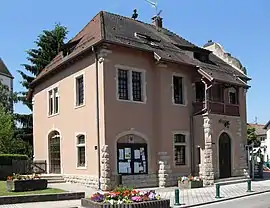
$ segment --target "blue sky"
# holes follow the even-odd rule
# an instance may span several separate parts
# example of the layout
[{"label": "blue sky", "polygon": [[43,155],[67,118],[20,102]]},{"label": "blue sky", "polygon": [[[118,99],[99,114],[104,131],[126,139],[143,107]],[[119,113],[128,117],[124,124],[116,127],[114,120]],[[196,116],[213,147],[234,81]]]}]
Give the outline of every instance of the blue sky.
[{"label": "blue sky", "polygon": [[[270,100],[269,91],[266,87],[267,85],[269,90],[270,72],[269,62],[270,58],[269,48],[270,46],[270,0],[249,1],[239,0],[159,0],[159,7],[163,10],[162,15],[164,19],[164,26],[192,42],[201,46],[210,39],[221,43],[227,51],[241,60],[248,70],[248,74],[253,80],[249,83],[252,87],[248,92],[248,97],[247,101],[248,109],[248,121],[252,123],[257,115],[259,123],[266,123],[270,118]],[[60,0],[56,1],[50,0],[43,1],[29,0],[20,1],[16,0],[0,1],[1,12],[0,17],[1,32],[0,35],[0,55],[12,73],[15,77],[14,84],[14,91],[21,91],[20,78],[16,70],[21,69],[20,64],[26,63],[26,55],[25,50],[34,47],[34,41],[43,29],[52,29],[54,24],[59,22],[68,27],[70,39],[72,37],[90,21],[93,16],[101,10],[105,10],[127,16],[131,16],[133,9],[137,7],[139,15],[139,19],[146,22],[150,22],[155,10],[147,3],[143,0],[101,0],[97,1],[91,0],[67,1]],[[15,112],[28,112],[27,108],[18,103],[15,107]]]}]

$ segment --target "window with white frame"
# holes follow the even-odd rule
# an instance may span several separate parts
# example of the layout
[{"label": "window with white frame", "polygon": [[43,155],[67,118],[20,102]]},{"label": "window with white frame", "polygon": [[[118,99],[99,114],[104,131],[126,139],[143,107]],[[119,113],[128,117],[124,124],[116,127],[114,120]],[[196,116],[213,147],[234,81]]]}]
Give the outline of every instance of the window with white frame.
[{"label": "window with white frame", "polygon": [[139,102],[144,102],[144,97],[143,76],[144,76],[143,72],[134,70],[120,69],[119,68],[117,72],[118,78],[118,99],[121,100],[129,100]]},{"label": "window with white frame", "polygon": [[75,78],[76,80],[76,106],[80,106],[84,104],[84,77],[85,76],[81,75]]},{"label": "window with white frame", "polygon": [[77,151],[77,167],[85,167],[86,165],[86,148],[85,135],[79,135],[78,134],[76,143]]},{"label": "window with white frame", "polygon": [[187,144],[186,143],[186,135],[184,134],[179,133],[175,133],[173,136],[174,148],[174,160],[175,166],[181,166],[186,165],[186,148]]},{"label": "window with white frame", "polygon": [[48,92],[49,100],[49,115],[53,115],[59,113],[59,96],[58,87],[57,87],[53,89]]},{"label": "window with white frame", "polygon": [[174,104],[183,104],[181,105],[185,104],[184,101],[185,103],[184,96],[184,84],[183,79],[184,81],[183,77],[179,76],[173,75],[173,100]]}]

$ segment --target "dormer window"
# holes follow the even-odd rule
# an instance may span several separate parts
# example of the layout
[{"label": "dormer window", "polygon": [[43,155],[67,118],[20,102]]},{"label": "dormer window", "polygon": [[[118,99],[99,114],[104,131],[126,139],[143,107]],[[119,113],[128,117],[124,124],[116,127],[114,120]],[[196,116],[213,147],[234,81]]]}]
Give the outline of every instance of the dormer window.
[{"label": "dormer window", "polygon": [[197,59],[202,62],[206,63],[210,63],[209,56],[208,54],[202,53],[194,52],[194,58]]},{"label": "dormer window", "polygon": [[135,32],[134,35],[135,37],[140,39],[144,41],[145,43],[146,44],[152,46],[150,47],[160,48],[160,46],[156,43],[160,43],[162,41],[158,40],[157,40],[153,38],[150,36],[143,34]]}]

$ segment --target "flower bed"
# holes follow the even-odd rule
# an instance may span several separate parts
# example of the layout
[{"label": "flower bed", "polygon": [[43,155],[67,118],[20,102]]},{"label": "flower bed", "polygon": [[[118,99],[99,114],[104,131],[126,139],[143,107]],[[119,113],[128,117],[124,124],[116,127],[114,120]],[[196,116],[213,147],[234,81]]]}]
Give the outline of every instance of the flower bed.
[{"label": "flower bed", "polygon": [[203,180],[199,177],[197,176],[193,177],[195,176],[191,176],[185,177],[187,176],[181,176],[183,177],[179,177],[178,182],[178,187],[181,189],[186,189],[199,188],[203,187]]},{"label": "flower bed", "polygon": [[132,189],[118,188],[113,191],[108,193],[100,193],[98,192],[94,194],[88,199],[81,199],[81,204],[83,207],[102,208],[111,208],[116,206],[114,205],[120,205],[120,207],[125,208],[145,208],[169,208],[170,206],[170,200],[162,200],[158,194],[157,194],[153,191],[137,191]]},{"label": "flower bed", "polygon": [[7,191],[22,192],[27,191],[42,190],[47,188],[47,184],[48,184],[46,179],[39,179],[41,178],[37,175],[27,176],[22,176],[18,174],[16,175],[14,174],[13,176],[9,176],[7,179],[6,183]]}]

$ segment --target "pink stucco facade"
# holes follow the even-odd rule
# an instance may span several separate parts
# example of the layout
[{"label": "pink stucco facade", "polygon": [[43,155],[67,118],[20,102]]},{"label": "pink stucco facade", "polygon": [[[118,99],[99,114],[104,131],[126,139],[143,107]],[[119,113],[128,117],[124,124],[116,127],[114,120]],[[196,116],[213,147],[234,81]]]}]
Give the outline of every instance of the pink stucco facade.
[{"label": "pink stucco facade", "polygon": [[[98,141],[98,133],[97,129],[99,125],[100,147],[108,144],[106,154],[109,154],[108,165],[110,169],[105,177],[110,179],[110,185],[114,184],[115,180],[114,176],[118,174],[117,169],[117,143],[147,143],[148,169],[147,174],[123,176],[122,181],[124,185],[147,186],[163,186],[165,181],[166,185],[175,185],[179,176],[191,174],[198,175],[206,169],[208,161],[205,156],[205,150],[207,133],[205,129],[206,117],[210,120],[211,142],[212,155],[210,159],[214,169],[214,179],[219,178],[219,136],[225,131],[231,139],[231,176],[241,176],[245,167],[245,152],[244,147],[246,140],[246,104],[245,89],[239,88],[239,108],[240,116],[231,116],[214,114],[193,116],[193,104],[195,97],[194,81],[202,78],[192,67],[172,63],[156,64],[151,53],[121,47],[111,46],[99,54],[97,62],[93,53],[89,54],[37,86],[34,91],[33,102],[34,136],[34,155],[36,160],[47,160],[49,169],[50,163],[48,141],[50,132],[59,131],[60,138],[61,173],[67,180],[89,184],[96,188],[98,184]],[[117,69],[123,69],[139,71],[143,73],[143,102],[136,102],[119,100],[117,90],[118,85]],[[175,166],[175,161],[173,133],[180,133],[186,135],[185,165]],[[174,74],[183,77],[184,105],[173,104],[173,87],[172,78]],[[59,94],[59,113],[48,117],[48,90],[58,86]],[[76,136],[81,134],[85,135],[85,156],[86,163],[85,167],[76,167],[77,156]],[[84,74],[84,105],[75,108],[75,77]],[[99,107],[97,104],[96,67],[98,67],[98,89]],[[229,127],[224,127],[223,119],[230,122]],[[228,102],[225,89],[224,103]],[[97,108],[99,112],[99,121],[97,121]],[[200,150],[200,165],[198,156]],[[132,142],[128,138],[132,135]],[[101,166],[101,172],[105,170]]]}]

